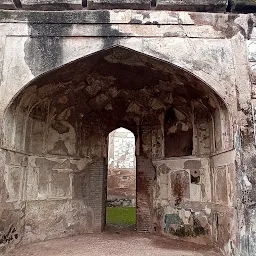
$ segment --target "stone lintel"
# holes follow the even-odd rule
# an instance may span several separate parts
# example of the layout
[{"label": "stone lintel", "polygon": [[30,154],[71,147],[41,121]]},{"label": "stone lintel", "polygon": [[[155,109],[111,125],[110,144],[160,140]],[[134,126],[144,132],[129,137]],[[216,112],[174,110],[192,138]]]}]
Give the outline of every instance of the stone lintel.
[{"label": "stone lintel", "polygon": [[[29,23],[52,24],[112,24],[110,23],[119,24],[154,24],[159,25],[163,24],[176,25],[192,25],[195,23],[191,17],[190,13],[182,12],[156,11],[140,10],[93,10],[63,11],[59,12],[51,11],[38,11],[32,12],[25,10],[21,10],[17,11],[13,10],[0,10],[0,23]],[[196,16],[200,16],[199,19],[202,19],[202,13],[196,13]],[[207,14],[211,16],[214,14]]]}]

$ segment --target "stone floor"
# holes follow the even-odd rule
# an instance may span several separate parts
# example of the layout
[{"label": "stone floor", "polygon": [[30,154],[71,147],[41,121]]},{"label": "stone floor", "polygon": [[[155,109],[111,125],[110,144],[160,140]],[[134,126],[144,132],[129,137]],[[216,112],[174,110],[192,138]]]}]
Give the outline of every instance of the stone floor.
[{"label": "stone floor", "polygon": [[145,235],[130,231],[116,231],[110,230],[100,234],[82,235],[69,238],[64,238],[22,246],[11,253],[7,256],[109,256],[140,256],[138,255],[147,256],[171,256],[219,256],[221,255],[208,248],[190,243],[176,241],[153,235]]}]

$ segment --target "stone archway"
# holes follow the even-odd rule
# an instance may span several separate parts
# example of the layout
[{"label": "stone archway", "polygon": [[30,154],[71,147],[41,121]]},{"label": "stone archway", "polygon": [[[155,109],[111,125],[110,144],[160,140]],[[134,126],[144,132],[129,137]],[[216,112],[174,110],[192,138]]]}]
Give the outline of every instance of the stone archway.
[{"label": "stone archway", "polygon": [[107,186],[107,191],[106,196],[107,200],[106,209],[106,227],[111,229],[136,230],[136,181],[136,157],[135,153],[136,143],[135,137],[133,133],[127,129],[120,127],[109,133],[108,138],[108,158],[107,156],[108,163]]},{"label": "stone archway", "polygon": [[104,226],[104,203],[107,147],[106,138],[110,131],[122,126],[132,131],[137,139],[137,159],[138,181],[137,185],[138,211],[138,231],[161,233],[171,237],[181,238],[199,243],[220,243],[223,247],[233,236],[229,225],[234,219],[234,211],[233,207],[235,174],[232,139],[231,125],[228,110],[221,97],[206,84],[190,73],[166,62],[123,47],[114,47],[88,56],[49,72],[34,80],[15,97],[5,112],[3,123],[3,157],[5,164],[5,202],[6,213],[9,218],[4,225],[8,226],[12,222],[19,237],[28,242],[84,233],[101,232]]}]

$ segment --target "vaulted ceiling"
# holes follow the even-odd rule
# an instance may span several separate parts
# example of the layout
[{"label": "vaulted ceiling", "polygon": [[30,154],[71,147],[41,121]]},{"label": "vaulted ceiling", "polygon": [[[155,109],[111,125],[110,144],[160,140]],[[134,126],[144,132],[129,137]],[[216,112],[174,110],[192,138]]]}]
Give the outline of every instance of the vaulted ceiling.
[{"label": "vaulted ceiling", "polygon": [[205,84],[200,80],[191,74],[173,65],[135,51],[120,47],[116,47],[107,50],[101,51],[81,59],[77,60],[58,69],[50,72],[33,81],[29,86],[22,91],[12,104],[14,108],[19,107],[26,109],[30,112],[31,117],[43,119],[50,115],[52,119],[59,120],[64,118],[73,123],[79,120],[85,123],[95,122],[96,119],[105,124],[109,124],[110,130],[123,124],[121,122],[133,122],[138,124],[142,119],[150,115],[157,116],[170,108],[174,109],[177,116],[182,116],[183,119],[190,119],[190,115],[192,111],[192,105],[199,104],[210,112],[216,108],[221,101],[219,97]]}]

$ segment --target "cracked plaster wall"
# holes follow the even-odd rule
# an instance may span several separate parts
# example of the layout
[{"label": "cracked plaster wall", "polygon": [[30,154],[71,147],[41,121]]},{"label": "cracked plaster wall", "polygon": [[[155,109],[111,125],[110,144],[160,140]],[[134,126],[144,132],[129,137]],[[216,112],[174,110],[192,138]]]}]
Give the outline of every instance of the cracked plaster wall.
[{"label": "cracked plaster wall", "polygon": [[235,198],[236,186],[235,177],[236,177],[234,164],[235,160],[235,155],[234,150],[226,153],[221,154],[208,158],[185,157],[181,158],[165,160],[153,161],[153,163],[156,168],[157,174],[156,185],[154,191],[154,199],[155,223],[161,227],[161,232],[166,235],[173,237],[179,237],[194,242],[206,244],[217,243],[224,253],[228,255],[236,243],[236,231]]},{"label": "cracked plaster wall", "polygon": [[[38,159],[34,160],[29,155],[30,164],[34,167],[32,174],[29,167],[26,184],[34,184],[28,194],[32,197],[24,200],[44,200],[48,203],[44,206],[54,217],[56,213],[51,211],[51,204],[56,204],[57,209],[59,202],[47,202],[56,199],[71,199],[73,204],[78,197],[72,193],[74,165],[69,166],[67,157],[83,159],[92,163],[94,157],[106,157],[107,144],[106,139],[109,131],[122,124],[133,131],[138,141],[138,174],[137,204],[138,230],[153,232],[153,205],[154,199],[152,195],[153,181],[157,175],[149,159],[158,159],[191,155],[207,155],[222,150],[222,143],[229,131],[228,125],[222,123],[219,110],[224,108],[219,98],[194,77],[175,68],[167,70],[167,65],[144,55],[126,49],[117,47],[90,56],[75,63],[52,72],[36,81],[19,94],[7,111],[4,126],[4,147],[31,155],[38,155]],[[27,205],[25,216],[25,231],[23,242],[38,240],[60,236],[81,233],[80,229],[70,223],[72,232],[63,224],[69,222],[64,217],[64,223],[59,227],[55,227],[53,234],[46,229],[40,230],[40,220],[44,222],[44,210],[41,217],[36,218],[33,212],[37,211],[42,203],[34,202]],[[83,233],[94,229],[92,221],[88,223],[87,218],[92,219],[94,215],[98,215],[104,207],[104,203],[94,209],[90,208],[90,203],[87,197],[92,197],[89,190],[82,186],[85,196],[82,201],[89,208],[78,206],[84,219]],[[57,168],[47,161],[48,157],[52,157],[62,158],[68,165],[67,169]],[[129,74],[130,80],[123,80],[124,72]],[[134,68],[140,70],[141,78],[134,73]],[[70,74],[73,70],[77,74],[70,80]],[[83,180],[84,187],[93,181]],[[88,74],[78,72],[86,67]],[[161,225],[157,225],[156,230],[162,230]],[[199,237],[194,240],[199,242],[203,238]],[[38,188],[34,181],[39,180]],[[184,236],[195,236],[189,233]],[[89,217],[83,211],[88,211]],[[61,215],[61,208],[57,212]],[[196,232],[196,236],[203,235]],[[9,184],[7,190],[12,188]],[[73,184],[76,189],[78,184]],[[33,198],[34,192],[37,196]]]},{"label": "cracked plaster wall", "polygon": [[45,157],[33,156],[6,150],[0,151],[5,157],[5,162],[3,159],[3,178],[5,186],[2,190],[2,202],[4,203],[1,214],[1,244],[2,250],[6,249],[2,245],[14,244],[18,243],[22,238],[22,243],[26,243],[34,241],[41,241],[46,239],[78,234],[93,232],[95,222],[94,217],[95,213],[93,209],[89,204],[90,186],[89,188],[90,170],[90,160],[86,159],[77,159],[54,156]]}]

